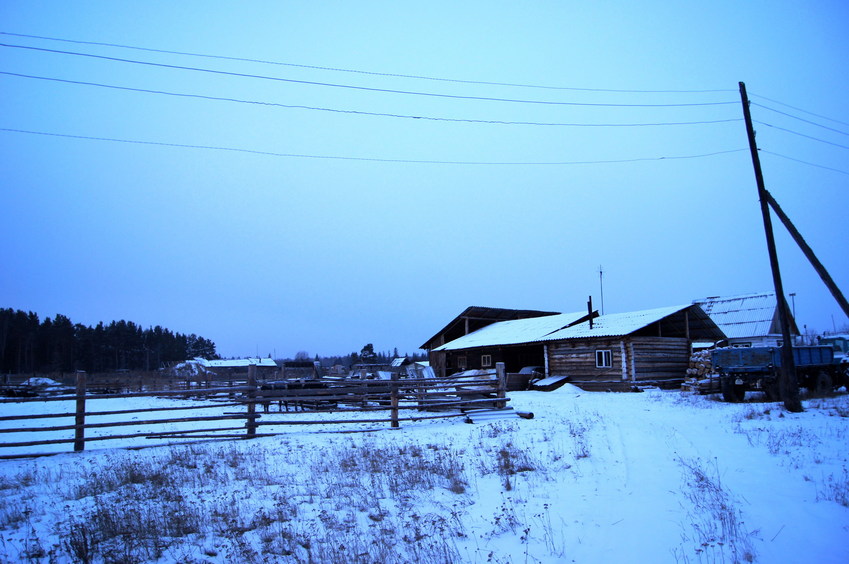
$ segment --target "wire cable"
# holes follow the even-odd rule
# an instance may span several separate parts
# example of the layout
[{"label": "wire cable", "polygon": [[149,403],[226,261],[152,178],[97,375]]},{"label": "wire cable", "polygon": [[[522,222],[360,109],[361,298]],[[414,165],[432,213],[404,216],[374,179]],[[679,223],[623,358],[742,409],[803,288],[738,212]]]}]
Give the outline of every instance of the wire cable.
[{"label": "wire cable", "polygon": [[753,102],[752,101],[752,105],[777,113],[781,115],[795,119],[811,125],[813,125],[830,131],[849,136],[849,132],[844,131],[834,128],[823,125],[810,120],[805,119],[764,105]]},{"label": "wire cable", "polygon": [[516,121],[458,118],[373,112],[313,106],[299,105],[214,96],[130,87],[84,81],[73,80],[0,71],[0,75],[78,85],[90,86],[124,91],[217,101],[277,107],[291,109],[300,109],[349,114],[447,122],[506,125],[549,126],[574,127],[635,127],[699,125],[725,123],[743,121],[743,118],[736,118],[681,122],[616,123],[578,123]]},{"label": "wire cable", "polygon": [[849,146],[843,145],[829,141],[788,129],[757,120],[753,120],[753,122],[762,125],[798,136],[834,146],[845,149],[849,149]]},{"label": "wire cable", "polygon": [[301,80],[244,73],[240,73],[220,70],[169,64],[76,52],[0,43],[0,47],[29,50],[43,52],[76,56],[155,67],[206,73],[244,78],[250,78],[305,85],[329,87],[372,92],[409,95],[454,99],[562,106],[607,107],[672,107],[713,106],[737,104],[737,102],[712,102],[661,104],[627,104],[605,103],[588,103],[521,99],[480,96],[470,96],[368,87],[344,84]]},{"label": "wire cable", "polygon": [[307,154],[274,152],[221,146],[173,143],[78,135],[10,128],[0,128],[3,132],[118,143],[220,151],[243,153],[266,156],[311,159],[354,161],[411,164],[509,166],[555,166],[578,165],[613,164],[671,160],[694,159],[748,151],[750,149],[744,148],[692,155],[685,155],[585,161],[533,161],[529,162],[509,161],[467,161],[400,159]]},{"label": "wire cable", "polygon": [[762,149],[758,150],[760,152],[792,161],[803,164],[835,172],[842,174],[849,175],[849,171],[847,171],[810,162]]},{"label": "wire cable", "polygon": [[499,86],[539,89],[591,92],[620,93],[728,93],[737,91],[730,89],[676,90],[648,90],[587,88],[503,82],[465,80],[410,74],[389,73],[285,62],[219,55],[150,48],[113,43],[75,40],[0,31],[1,35],[85,45],[89,45],[185,56],[283,66],[298,68],[396,78],[401,78],[476,85]]},{"label": "wire cable", "polygon": [[761,98],[770,102],[784,106],[804,113],[810,115],[840,124],[849,126],[849,123],[826,116],[819,114],[814,113],[804,109],[794,106],[763,96],[756,94],[752,94],[756,97]]}]

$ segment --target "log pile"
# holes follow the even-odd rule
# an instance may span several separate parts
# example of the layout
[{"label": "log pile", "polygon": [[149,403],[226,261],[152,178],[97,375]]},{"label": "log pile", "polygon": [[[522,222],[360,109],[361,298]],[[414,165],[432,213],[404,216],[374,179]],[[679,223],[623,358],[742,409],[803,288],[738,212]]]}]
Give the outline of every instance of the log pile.
[{"label": "log pile", "polygon": [[702,378],[708,376],[713,373],[710,350],[704,350],[693,352],[690,358],[689,367],[686,372],[689,377],[694,378]]},{"label": "log pile", "polygon": [[703,350],[692,353],[687,371],[687,379],[682,386],[682,390],[704,394],[715,393],[719,391],[719,381],[713,371],[710,350]]}]

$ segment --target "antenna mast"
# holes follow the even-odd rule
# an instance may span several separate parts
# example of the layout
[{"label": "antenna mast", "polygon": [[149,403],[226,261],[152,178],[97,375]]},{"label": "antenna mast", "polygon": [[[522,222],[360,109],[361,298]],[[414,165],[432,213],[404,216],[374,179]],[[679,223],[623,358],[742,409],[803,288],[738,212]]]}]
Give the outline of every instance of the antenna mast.
[{"label": "antenna mast", "polygon": [[604,315],[604,304],[603,281],[603,272],[602,265],[599,265],[599,271],[600,292],[601,310],[601,314]]}]

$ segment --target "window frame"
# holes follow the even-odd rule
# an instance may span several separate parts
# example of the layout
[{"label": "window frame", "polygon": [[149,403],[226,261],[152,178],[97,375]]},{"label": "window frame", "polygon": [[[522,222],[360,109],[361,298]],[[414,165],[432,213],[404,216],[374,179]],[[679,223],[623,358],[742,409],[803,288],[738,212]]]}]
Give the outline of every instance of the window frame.
[{"label": "window frame", "polygon": [[612,349],[596,349],[595,354],[596,368],[612,368]]},{"label": "window frame", "polygon": [[488,368],[492,366],[492,355],[490,354],[482,354],[481,357],[481,367],[484,368]]}]

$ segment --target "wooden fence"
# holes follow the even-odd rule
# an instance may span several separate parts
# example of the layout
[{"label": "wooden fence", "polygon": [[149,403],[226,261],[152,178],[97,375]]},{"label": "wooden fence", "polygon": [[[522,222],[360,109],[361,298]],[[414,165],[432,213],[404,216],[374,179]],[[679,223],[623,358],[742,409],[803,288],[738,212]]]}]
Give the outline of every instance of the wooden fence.
[{"label": "wooden fence", "polygon": [[[76,373],[76,392],[42,397],[0,399],[0,404],[32,402],[58,402],[73,403],[73,411],[0,416],[0,458],[11,458],[33,454],[4,455],[3,449],[63,444],[73,444],[73,451],[82,451],[89,442],[121,439],[198,440],[248,438],[278,434],[273,432],[259,432],[262,428],[275,426],[356,423],[388,423],[391,428],[398,428],[402,422],[462,416],[466,410],[478,408],[505,409],[509,400],[506,396],[506,376],[502,363],[490,374],[462,377],[411,379],[393,375],[392,380],[367,380],[347,378],[325,378],[308,382],[317,387],[307,387],[292,381],[287,387],[257,381],[255,367],[249,369],[246,381],[218,387],[196,387],[187,389],[110,393],[92,393],[85,372]],[[198,399],[197,405],[163,406],[131,409],[91,410],[91,405],[110,399],[145,398]],[[121,433],[93,436],[87,430],[112,428],[153,426],[177,423],[179,430]],[[68,433],[67,438],[7,442],[2,440],[4,435],[15,433],[47,433]],[[24,426],[36,420],[73,418],[74,424],[43,426]],[[217,408],[235,408],[217,415],[182,416],[192,410]],[[308,413],[332,412],[340,417],[309,419]],[[363,419],[344,415],[374,412],[376,417]],[[234,421],[233,425],[215,427],[211,422]],[[106,415],[118,419],[105,422],[91,422]],[[153,412],[165,412],[165,418],[149,418]]]}]

